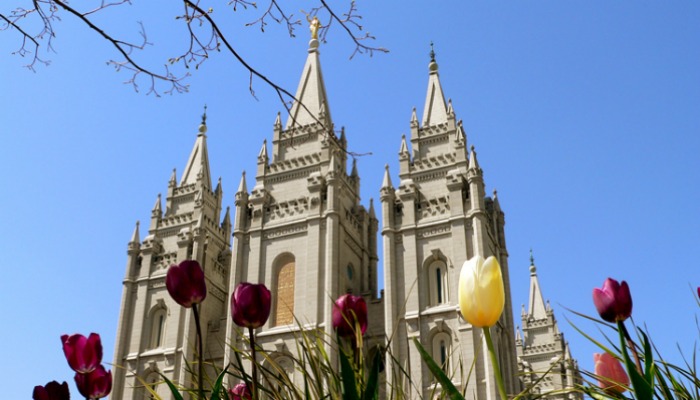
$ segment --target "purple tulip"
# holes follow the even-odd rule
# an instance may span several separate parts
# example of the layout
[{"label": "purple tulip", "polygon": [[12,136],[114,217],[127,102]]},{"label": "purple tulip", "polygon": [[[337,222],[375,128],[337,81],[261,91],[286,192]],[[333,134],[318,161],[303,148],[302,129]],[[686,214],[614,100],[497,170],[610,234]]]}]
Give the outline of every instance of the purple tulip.
[{"label": "purple tulip", "polygon": [[103,354],[100,336],[95,333],[91,333],[87,338],[81,334],[67,335],[62,335],[61,338],[64,353],[70,367],[75,371],[82,374],[89,373],[96,369],[101,363]]},{"label": "purple tulip", "polygon": [[106,371],[103,365],[99,365],[95,370],[87,374],[83,374],[77,373],[75,376],[75,381],[79,391],[86,399],[97,399],[105,397],[110,393],[112,386],[112,376],[111,371]]},{"label": "purple tulip", "polygon": [[605,281],[602,289],[597,288],[593,289],[593,300],[596,308],[602,319],[608,322],[614,322],[623,321],[631,316],[632,308],[632,300],[629,288],[625,280],[620,283],[613,279],[609,278]]},{"label": "purple tulip", "polygon": [[251,392],[246,383],[239,383],[229,390],[229,398],[232,400],[251,400],[252,396]]},{"label": "purple tulip", "polygon": [[207,292],[204,273],[199,263],[194,260],[186,260],[177,265],[173,265],[168,269],[166,279],[166,286],[170,295],[177,303],[186,308],[190,308],[195,304],[201,303],[206,297]]},{"label": "purple tulip", "polygon": [[367,305],[363,297],[350,294],[344,294],[335,301],[332,313],[332,322],[333,326],[337,331],[338,335],[342,337],[349,337],[355,335],[355,330],[356,322],[359,323],[362,335],[366,332],[368,321]]},{"label": "purple tulip", "polygon": [[33,400],[69,400],[70,398],[69,389],[67,383],[64,381],[61,385],[56,381],[52,381],[43,386],[35,386],[32,396]]},{"label": "purple tulip", "polygon": [[231,299],[231,313],[233,320],[238,326],[250,328],[258,328],[264,325],[269,317],[271,309],[271,294],[264,284],[253,284],[242,281],[235,289]]}]

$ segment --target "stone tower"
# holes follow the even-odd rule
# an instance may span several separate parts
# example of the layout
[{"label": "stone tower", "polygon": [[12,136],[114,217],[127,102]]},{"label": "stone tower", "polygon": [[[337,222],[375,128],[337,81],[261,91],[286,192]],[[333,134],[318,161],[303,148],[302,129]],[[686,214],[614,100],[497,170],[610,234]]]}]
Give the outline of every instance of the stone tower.
[{"label": "stone tower", "polygon": [[527,312],[523,304],[521,315],[522,323],[522,336],[518,329],[516,341],[519,374],[525,388],[535,385],[532,391],[533,395],[541,396],[547,399],[563,399],[582,400],[583,394],[575,392],[567,393],[560,392],[582,382],[577,361],[572,358],[568,343],[564,339],[564,334],[560,332],[552,309],[549,302],[545,302],[540,287],[532,254],[530,260],[530,281],[529,302]]},{"label": "stone tower", "polygon": [[[519,393],[508,269],[508,257],[504,234],[504,215],[495,196],[487,197],[482,173],[473,145],[468,155],[466,135],[461,122],[456,119],[451,101],[445,101],[433,52],[431,52],[427,94],[421,122],[414,108],[410,123],[410,143],[404,135],[400,142],[398,188],[394,188],[387,165],[380,193],[383,222],[382,226],[385,286],[385,326],[393,357],[403,363],[402,367],[410,374],[413,387],[409,388],[402,373],[395,370],[387,371],[388,393],[401,387],[414,393],[419,390],[424,398],[432,398],[440,389],[411,341],[416,337],[445,370],[460,390],[466,389],[467,399],[497,398],[497,388],[481,328],[475,329],[461,318],[458,309],[457,286],[462,263],[474,256],[495,256],[500,262],[505,284],[506,302],[503,316],[492,332],[509,393]],[[469,384],[463,380],[473,362],[474,368]]]},{"label": "stone tower", "polygon": [[[334,128],[319,59],[318,40],[312,38],[294,102],[284,126],[279,113],[274,124],[271,151],[264,140],[257,158],[257,168],[254,187],[248,192],[245,173],[235,196],[235,218],[233,226],[233,256],[229,287],[233,289],[238,282],[262,282],[272,291],[272,309],[270,318],[256,335],[256,339],[278,364],[294,375],[291,357],[296,356],[299,329],[324,331],[333,338],[331,319],[333,301],[340,295],[348,292],[365,297],[373,316],[368,334],[383,337],[383,309],[377,300],[377,252],[376,241],[378,226],[371,201],[368,210],[360,202],[360,180],[354,160],[349,174],[347,170],[348,155],[345,132]],[[235,341],[240,331],[229,318],[226,337]],[[234,360],[231,349],[226,360]]]},{"label": "stone tower", "polygon": [[[179,182],[174,171],[169,179],[164,213],[160,194],[153,208],[147,236],[141,242],[138,222],[128,246],[128,256],[115,349],[114,362],[118,367],[113,369],[114,381],[111,399],[148,399],[144,385],[161,381],[160,372],[173,381],[188,384],[190,378],[185,360],[193,360],[195,327],[191,311],[180,306],[170,297],[165,286],[165,278],[168,267],[187,259],[197,259],[205,271],[208,294],[201,306],[200,316],[202,320],[205,357],[214,361],[223,359],[223,327],[220,322],[225,315],[227,301],[231,227],[228,208],[221,224],[220,219],[223,196],[220,179],[216,187],[212,187],[206,140],[206,117],[205,113],[190,156]],[[165,385],[154,386],[155,390],[166,399],[171,395]]]}]

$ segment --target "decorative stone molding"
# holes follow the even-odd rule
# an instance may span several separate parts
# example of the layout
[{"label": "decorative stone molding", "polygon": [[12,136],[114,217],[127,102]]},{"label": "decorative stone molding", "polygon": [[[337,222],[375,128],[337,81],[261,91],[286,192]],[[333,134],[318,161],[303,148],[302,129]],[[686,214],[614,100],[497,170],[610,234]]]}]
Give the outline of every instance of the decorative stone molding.
[{"label": "decorative stone molding", "polygon": [[437,236],[446,235],[451,233],[451,225],[447,223],[443,224],[421,229],[417,231],[417,236],[420,238],[428,238]]},{"label": "decorative stone molding", "polygon": [[308,229],[308,225],[305,223],[301,223],[293,225],[271,230],[264,232],[264,239],[269,240],[276,239],[281,237],[293,235],[306,233]]}]

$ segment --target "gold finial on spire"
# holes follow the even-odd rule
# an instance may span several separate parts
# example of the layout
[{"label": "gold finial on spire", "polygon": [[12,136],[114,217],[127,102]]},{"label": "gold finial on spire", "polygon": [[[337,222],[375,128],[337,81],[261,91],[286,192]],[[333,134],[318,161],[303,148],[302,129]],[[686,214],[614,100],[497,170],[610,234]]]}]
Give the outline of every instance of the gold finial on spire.
[{"label": "gold finial on spire", "polygon": [[318,32],[321,27],[320,21],[319,20],[317,16],[314,16],[313,19],[309,20],[307,16],[307,20],[310,24],[310,26],[311,38],[317,40],[318,38]]}]

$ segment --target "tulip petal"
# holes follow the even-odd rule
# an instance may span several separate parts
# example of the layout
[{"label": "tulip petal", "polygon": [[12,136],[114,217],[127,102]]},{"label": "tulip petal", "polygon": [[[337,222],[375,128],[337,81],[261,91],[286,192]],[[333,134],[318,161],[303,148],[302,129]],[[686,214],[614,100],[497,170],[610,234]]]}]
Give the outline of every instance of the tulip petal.
[{"label": "tulip petal", "polygon": [[494,325],[502,314],[505,302],[505,294],[500,266],[494,256],[485,260],[478,255],[464,262],[460,275],[458,294],[460,310],[465,320],[476,327],[489,327]]}]

